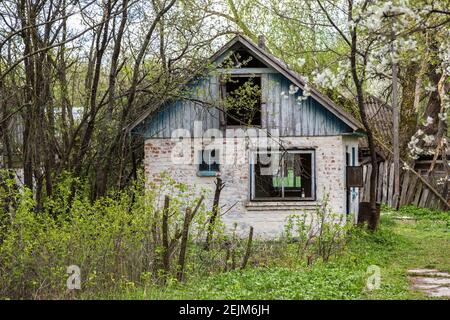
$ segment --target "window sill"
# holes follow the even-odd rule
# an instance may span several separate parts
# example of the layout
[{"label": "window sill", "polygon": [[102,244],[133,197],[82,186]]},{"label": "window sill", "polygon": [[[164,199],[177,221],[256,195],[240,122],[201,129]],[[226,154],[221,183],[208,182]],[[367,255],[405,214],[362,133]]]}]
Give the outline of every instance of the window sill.
[{"label": "window sill", "polygon": [[315,210],[318,203],[316,200],[289,201],[266,201],[247,201],[245,204],[246,209],[250,211],[276,211],[297,210]]},{"label": "window sill", "polygon": [[219,173],[220,172],[214,171],[197,171],[197,176],[202,177],[216,177]]}]

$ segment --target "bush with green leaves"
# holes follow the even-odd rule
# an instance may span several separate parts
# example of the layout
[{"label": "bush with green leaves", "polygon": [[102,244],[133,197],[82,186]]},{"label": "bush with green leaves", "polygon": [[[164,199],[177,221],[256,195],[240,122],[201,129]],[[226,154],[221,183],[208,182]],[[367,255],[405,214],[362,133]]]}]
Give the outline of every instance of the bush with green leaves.
[{"label": "bush with green leaves", "polygon": [[[142,288],[146,290],[164,290],[180,280],[197,281],[209,276],[244,268],[284,266],[289,268],[300,265],[298,257],[307,258],[309,263],[318,258],[325,262],[344,248],[346,237],[346,224],[328,211],[326,203],[317,209],[314,226],[321,226],[313,229],[301,218],[291,217],[287,225],[288,240],[296,239],[297,243],[292,244],[287,241],[262,241],[256,238],[248,252],[248,239],[237,235],[236,228],[225,232],[225,227],[219,216],[214,226],[214,234],[209,250],[205,250],[205,242],[211,211],[207,203],[199,201],[207,190],[201,191],[176,182],[164,173],[159,184],[145,184],[141,178],[133,185],[92,202],[86,185],[64,173],[55,185],[52,198],[44,199],[42,208],[38,209],[29,189],[18,187],[9,173],[3,173],[0,187],[0,298],[62,298],[95,297]],[[79,266],[81,273],[81,291],[67,291],[66,282],[68,278],[67,268],[72,265]],[[181,236],[187,212],[201,203],[191,223],[185,248],[185,263],[181,269],[182,244]],[[165,205],[166,195],[170,201]],[[179,277],[182,268],[184,277]],[[73,195],[73,189],[78,191]]]},{"label": "bush with green leaves", "polygon": [[349,222],[345,221],[345,216],[341,214],[336,214],[331,211],[328,205],[328,197],[326,196],[321,204],[316,206],[316,210],[310,213],[298,214],[289,216],[285,228],[285,236],[289,242],[295,242],[297,245],[297,250],[298,254],[301,259],[306,259],[308,265],[312,264],[315,259],[320,258],[326,263],[332,256],[341,252],[344,248],[353,225]]},{"label": "bush with green leaves", "polygon": [[[162,210],[161,201],[165,195],[170,195],[169,230],[168,238],[175,239],[175,234],[183,223],[186,208],[192,208],[199,200],[199,194],[165,176],[162,184],[145,187],[142,181],[125,190],[115,192],[92,203],[86,193],[78,193],[70,202],[70,189],[75,181],[67,175],[56,187],[53,197],[44,201],[44,206],[40,211],[36,211],[36,204],[30,191],[25,188],[3,188],[0,195],[2,224],[0,248],[0,297],[19,298],[58,298],[69,297],[66,289],[67,267],[71,265],[80,266],[83,292],[113,289],[149,281],[157,281],[161,271],[160,260],[162,247],[161,220]],[[206,206],[202,204],[194,218],[189,236],[190,243],[204,239],[205,222],[209,214]],[[166,277],[173,277],[177,270],[176,259],[179,248],[179,242],[174,242],[174,249],[170,258],[172,262],[170,272]],[[14,199],[15,206],[5,206],[6,199]],[[4,186],[14,184],[4,177]],[[188,259],[192,251],[187,250]]]}]

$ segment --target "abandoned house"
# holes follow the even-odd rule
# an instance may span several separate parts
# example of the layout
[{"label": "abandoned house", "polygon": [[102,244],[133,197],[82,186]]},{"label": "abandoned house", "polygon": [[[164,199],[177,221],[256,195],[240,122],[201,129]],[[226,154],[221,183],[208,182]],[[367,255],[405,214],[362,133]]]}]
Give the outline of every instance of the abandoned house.
[{"label": "abandoned house", "polygon": [[[238,230],[246,230],[252,225],[257,235],[273,237],[280,234],[289,215],[315,211],[317,206],[326,198],[331,212],[344,215],[355,214],[358,209],[358,161],[358,143],[362,131],[359,122],[314,88],[308,87],[302,77],[288,68],[285,64],[266,50],[263,39],[257,45],[244,36],[237,35],[212,56],[210,62],[212,66],[206,74],[194,78],[186,86],[186,96],[182,98],[172,98],[145,113],[131,125],[133,134],[143,135],[145,139],[145,173],[148,181],[158,181],[161,173],[166,172],[175,180],[209,191],[206,205],[212,205],[218,175],[224,184],[220,197],[220,207],[227,213],[222,217],[227,227],[237,223]],[[239,96],[244,90],[246,95]]]}]

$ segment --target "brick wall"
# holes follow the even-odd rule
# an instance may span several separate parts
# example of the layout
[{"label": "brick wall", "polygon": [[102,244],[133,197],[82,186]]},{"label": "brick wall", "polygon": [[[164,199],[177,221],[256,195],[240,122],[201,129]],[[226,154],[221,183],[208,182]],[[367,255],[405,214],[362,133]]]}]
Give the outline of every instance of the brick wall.
[{"label": "brick wall", "polygon": [[[345,214],[346,208],[345,171],[345,146],[348,142],[355,143],[356,139],[343,138],[342,136],[328,136],[324,137],[297,137],[281,138],[285,147],[315,148],[316,166],[316,187],[317,201],[266,203],[249,203],[249,190],[250,186],[249,175],[249,160],[251,148],[246,140],[241,139],[225,142],[225,147],[228,155],[234,155],[234,161],[228,161],[221,165],[221,177],[226,185],[221,194],[220,205],[225,205],[225,210],[234,204],[234,207],[222,218],[227,226],[232,226],[235,221],[238,225],[238,230],[247,233],[250,225],[254,227],[256,235],[267,237],[274,237],[281,234],[287,217],[292,214],[300,214],[306,211],[314,211],[315,206],[328,194],[330,207],[333,212]],[[203,188],[209,190],[208,197],[205,202],[211,206],[215,185],[214,186],[215,177],[197,177],[197,165],[192,163],[199,146],[199,139],[186,139],[182,142],[175,142],[170,139],[147,139],[145,143],[145,170],[147,181],[157,181],[161,172],[165,171],[171,175],[175,180],[192,185],[199,190]]]}]

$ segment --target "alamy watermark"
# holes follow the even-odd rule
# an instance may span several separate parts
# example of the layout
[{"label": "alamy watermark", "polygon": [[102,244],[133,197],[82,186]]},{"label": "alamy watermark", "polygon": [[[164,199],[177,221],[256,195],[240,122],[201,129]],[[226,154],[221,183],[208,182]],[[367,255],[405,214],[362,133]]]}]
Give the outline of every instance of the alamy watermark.
[{"label": "alamy watermark", "polygon": [[369,265],[367,269],[366,274],[368,274],[369,275],[366,281],[366,286],[367,290],[371,291],[375,290],[380,289],[381,283],[381,270],[379,266],[375,265]]},{"label": "alamy watermark", "polygon": [[[242,155],[248,150],[252,150],[257,151],[257,156],[253,161],[263,164],[261,175],[271,175],[274,170],[278,169],[280,154],[283,148],[278,129],[272,129],[268,130],[254,127],[242,128],[228,128],[224,131],[219,129],[214,128],[203,130],[203,125],[201,121],[194,121],[192,135],[190,130],[181,128],[173,130],[171,134],[171,141],[176,143],[171,152],[171,160],[173,164],[193,164],[197,165],[203,162],[210,164],[214,163],[224,165],[229,165],[242,164],[245,159]],[[200,156],[206,152],[208,157]]]},{"label": "alamy watermark", "polygon": [[66,272],[69,276],[66,281],[67,289],[72,290],[76,289],[79,290],[81,289],[81,271],[79,266],[75,265],[70,265],[69,267],[68,265]]}]

